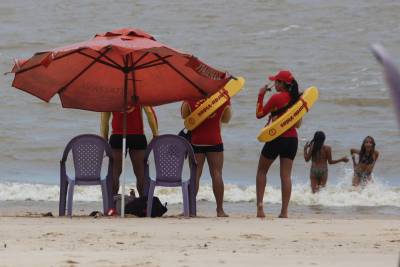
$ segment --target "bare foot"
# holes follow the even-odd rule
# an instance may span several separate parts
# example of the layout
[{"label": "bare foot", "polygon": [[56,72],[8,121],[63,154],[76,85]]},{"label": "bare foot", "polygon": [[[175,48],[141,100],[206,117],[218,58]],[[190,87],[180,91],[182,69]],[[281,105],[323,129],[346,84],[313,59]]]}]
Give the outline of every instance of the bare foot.
[{"label": "bare foot", "polygon": [[217,217],[228,217],[230,216],[223,211],[224,210],[219,211],[217,209]]},{"label": "bare foot", "polygon": [[278,217],[281,218],[288,218],[288,215],[286,214],[281,213]]},{"label": "bare foot", "polygon": [[261,204],[257,204],[257,217],[260,218],[265,218],[265,214],[263,209],[263,205]]}]

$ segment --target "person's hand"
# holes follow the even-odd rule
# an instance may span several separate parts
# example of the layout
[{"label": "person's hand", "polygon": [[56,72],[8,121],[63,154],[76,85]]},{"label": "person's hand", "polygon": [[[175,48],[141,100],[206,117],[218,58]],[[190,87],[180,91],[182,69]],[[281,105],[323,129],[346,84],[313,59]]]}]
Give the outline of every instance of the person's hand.
[{"label": "person's hand", "polygon": [[261,95],[265,94],[267,90],[265,86],[259,89],[259,93],[257,94]]},{"label": "person's hand", "polygon": [[310,142],[306,142],[305,147],[306,148],[310,147],[311,143],[310,145]]},{"label": "person's hand", "polygon": [[345,157],[342,158],[342,161],[346,163],[350,160],[345,156]]},{"label": "person's hand", "polygon": [[259,94],[265,94],[267,90],[268,91],[271,91],[271,89],[268,84],[266,85],[261,88],[260,87]]}]

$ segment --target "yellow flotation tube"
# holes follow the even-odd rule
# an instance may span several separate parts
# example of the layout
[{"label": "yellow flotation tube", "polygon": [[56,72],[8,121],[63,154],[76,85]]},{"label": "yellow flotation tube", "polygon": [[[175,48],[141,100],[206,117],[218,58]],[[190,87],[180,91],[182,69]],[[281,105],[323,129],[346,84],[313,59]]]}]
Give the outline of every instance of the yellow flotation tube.
[{"label": "yellow flotation tube", "polygon": [[189,116],[185,118],[184,123],[186,129],[191,130],[195,129],[198,126],[206,119],[211,115],[231,97],[235,95],[243,88],[245,81],[244,77],[239,77],[235,79],[234,78],[230,79],[228,83],[226,83],[224,87],[215,93],[211,96],[192,112]]},{"label": "yellow flotation tube", "polygon": [[319,95],[318,89],[315,87],[307,88],[298,101],[281,116],[277,119],[263,128],[261,130],[257,138],[261,142],[268,142],[273,140],[281,135],[295,125],[311,108],[317,100]]}]

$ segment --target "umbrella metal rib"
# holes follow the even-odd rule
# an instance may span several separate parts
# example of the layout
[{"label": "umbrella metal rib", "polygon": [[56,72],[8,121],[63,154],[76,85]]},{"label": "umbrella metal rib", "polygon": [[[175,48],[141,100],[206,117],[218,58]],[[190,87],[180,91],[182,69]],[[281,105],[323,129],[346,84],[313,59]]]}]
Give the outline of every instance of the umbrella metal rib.
[{"label": "umbrella metal rib", "polygon": [[[135,68],[133,69],[138,70],[143,69],[160,65],[167,64],[164,62],[160,61],[160,59],[155,59],[142,64],[143,65],[133,65],[132,68]],[[165,59],[170,57],[173,55],[169,55],[164,57],[162,58]]]},{"label": "umbrella metal rib", "polygon": [[187,81],[199,91],[203,96],[207,96],[207,93],[203,90],[201,88],[188,78],[181,72],[176,68],[168,61],[164,58],[163,58],[159,55],[156,53],[154,53],[154,55],[164,62],[171,68]]},{"label": "umbrella metal rib", "polygon": [[[135,66],[144,58],[149,54],[149,52],[145,52],[142,56],[138,57],[140,58],[136,60],[132,65]],[[132,61],[133,63],[133,59],[132,57]]]},{"label": "umbrella metal rib", "polygon": [[104,51],[95,59],[79,73],[71,80],[65,85],[62,87],[57,91],[59,94],[65,91],[69,85],[70,85],[81,76],[96,63],[100,60],[100,58],[104,56],[104,55],[110,51],[111,47],[109,47]]},{"label": "umbrella metal rib", "polygon": [[[71,55],[75,53],[79,53],[80,51],[84,49],[85,48],[80,48],[82,49],[75,50],[67,53],[58,57],[56,57],[51,61],[56,61],[63,58]],[[25,69],[22,69],[15,72],[16,74],[20,74],[33,69],[43,65],[42,62],[39,63]]]},{"label": "umbrella metal rib", "polygon": [[[88,57],[94,60],[98,59],[97,60],[97,62],[110,67],[115,68],[119,70],[123,69],[122,68],[122,66],[121,66],[115,62],[110,63],[97,58],[96,57],[85,53],[81,51],[78,53],[84,56]],[[103,57],[110,61],[111,61],[110,57],[109,59],[104,53]]]}]

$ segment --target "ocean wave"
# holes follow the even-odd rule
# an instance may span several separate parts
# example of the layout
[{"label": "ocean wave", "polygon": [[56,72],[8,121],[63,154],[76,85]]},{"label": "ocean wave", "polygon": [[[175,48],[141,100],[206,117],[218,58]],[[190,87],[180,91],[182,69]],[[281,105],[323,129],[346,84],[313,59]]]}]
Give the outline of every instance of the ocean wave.
[{"label": "ocean wave", "polygon": [[[335,207],[364,206],[391,206],[400,207],[400,188],[392,187],[380,182],[375,177],[375,182],[363,188],[355,188],[349,183],[350,179],[344,179],[336,184],[328,186],[316,194],[312,194],[310,189],[309,184],[294,184],[292,190],[291,205],[297,205],[312,206],[317,205]],[[0,183],[0,201],[14,200],[53,201],[59,201],[59,185],[54,185],[19,183]],[[255,202],[256,198],[256,190],[255,185],[243,186],[228,183],[225,187],[225,193],[224,198],[226,202]],[[74,200],[79,201],[101,201],[101,191],[99,186],[84,187],[82,186],[75,189]],[[181,188],[169,188],[157,187],[155,194],[164,202],[175,204],[182,202]],[[281,192],[279,187],[275,187],[267,185],[264,202],[276,204],[281,203]],[[215,202],[211,184],[202,184],[197,199],[199,201],[206,201]],[[133,183],[126,186],[126,192],[131,188],[135,188]]]},{"label": "ocean wave", "polygon": [[343,106],[349,106],[370,107],[387,107],[391,105],[391,101],[390,99],[376,98],[340,98],[336,99],[330,99],[322,100],[323,102],[327,102],[332,103]]},{"label": "ocean wave", "polygon": [[297,29],[302,28],[298,25],[293,24],[293,25],[286,26],[282,28],[277,29],[273,29],[268,32],[272,33],[285,32],[289,31],[293,29]]}]

